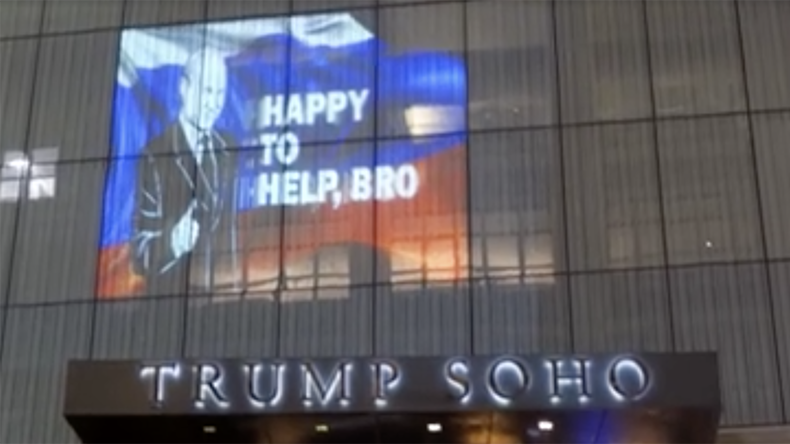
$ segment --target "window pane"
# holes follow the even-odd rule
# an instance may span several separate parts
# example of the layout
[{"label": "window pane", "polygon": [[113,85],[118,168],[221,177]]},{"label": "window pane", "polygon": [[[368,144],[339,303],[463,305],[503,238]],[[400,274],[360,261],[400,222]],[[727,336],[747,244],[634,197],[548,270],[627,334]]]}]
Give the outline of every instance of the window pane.
[{"label": "window pane", "polygon": [[751,260],[762,257],[762,247],[753,171],[754,167],[749,145],[748,125],[745,117],[730,117],[664,122],[659,124],[659,147],[669,260],[671,264],[715,261]]},{"label": "window pane", "polygon": [[296,13],[314,11],[329,11],[334,12],[349,8],[369,7],[374,5],[377,0],[292,0],[293,4],[293,12]]},{"label": "window pane", "polygon": [[[250,273],[259,276],[280,277],[281,289],[295,290],[370,284],[373,278],[374,217],[372,200],[354,195],[352,171],[358,168],[369,172],[373,163],[372,142],[331,145],[310,145],[301,147],[294,162],[284,167],[280,164],[265,170],[257,177],[256,206],[250,209],[251,214],[271,220],[283,217],[284,227],[272,226],[268,232],[258,231],[252,235],[265,242],[247,246],[254,250],[253,257],[248,259]],[[270,243],[264,240],[282,237],[282,252],[271,249],[267,252],[261,248]]]},{"label": "window pane", "polygon": [[124,25],[164,24],[178,22],[204,20],[206,11],[206,0],[159,0],[155,1],[145,0],[126,0],[124,19]]},{"label": "window pane", "polygon": [[[99,274],[97,294],[101,298],[125,297],[135,295],[177,295],[185,293],[189,255],[199,240],[201,248],[206,248],[205,226],[202,233],[199,220],[204,209],[195,205],[193,184],[196,172],[194,157],[190,154],[178,155],[152,154],[165,151],[154,147],[151,153],[138,157],[112,161],[104,194],[103,223],[101,233]],[[109,185],[117,181],[116,186]]]},{"label": "window pane", "polygon": [[63,415],[64,372],[68,359],[88,359],[92,308],[92,304],[60,304],[56,305],[9,309],[4,335],[3,359],[0,363],[0,405],[0,441],[8,443],[37,442],[78,442]]},{"label": "window pane", "polygon": [[41,43],[35,88],[29,149],[58,147],[61,158],[65,160],[106,157],[111,123],[114,74],[116,67],[117,33],[112,32],[44,38]]},{"label": "window pane", "polygon": [[[96,251],[101,205],[101,192],[104,174],[104,162],[58,164],[49,184],[54,192],[54,197],[34,199],[30,192],[21,205],[13,267],[11,301],[15,303],[33,303],[85,299],[90,299],[93,293]],[[31,179],[30,187],[35,186]]]},{"label": "window pane", "polygon": [[15,1],[0,1],[0,38],[13,36],[38,34],[40,32],[41,22],[44,0],[23,0]]},{"label": "window pane", "polygon": [[476,129],[550,124],[556,120],[555,66],[551,6],[547,1],[500,1],[496,2],[472,2],[468,4],[468,26],[469,105],[470,127]]},{"label": "window pane", "polygon": [[376,189],[375,228],[376,244],[388,259],[377,262],[377,283],[448,281],[465,278],[468,270],[466,150],[465,137],[458,136],[415,139],[398,139],[378,142],[375,160],[376,170],[373,185]]},{"label": "window pane", "polygon": [[281,301],[278,338],[279,342],[278,350],[282,357],[303,357],[370,356],[373,352],[373,287],[363,287],[297,290],[291,290],[280,293]]},{"label": "window pane", "polygon": [[740,55],[734,5],[732,1],[698,1],[667,0],[647,2],[648,21],[657,115],[682,115],[744,110],[745,105]]},{"label": "window pane", "polygon": [[0,117],[0,155],[9,151],[21,153],[25,148],[35,76],[36,48],[38,44],[36,40],[17,40],[13,41],[0,42]]},{"label": "window pane", "polygon": [[770,258],[785,259],[790,257],[790,234],[787,228],[790,224],[790,177],[787,173],[790,157],[787,142],[790,138],[790,114],[775,114],[771,115],[753,115],[755,144],[759,180],[767,243],[767,253]]},{"label": "window pane", "polygon": [[475,277],[508,278],[512,281],[539,280],[549,277],[556,271],[564,269],[562,203],[559,149],[554,131],[537,131],[474,135],[470,140],[472,247],[472,264]]},{"label": "window pane", "polygon": [[775,345],[778,349],[778,363],[780,371],[780,379],[786,383],[781,386],[783,394],[781,398],[784,402],[785,410],[790,406],[790,388],[786,384],[788,376],[790,373],[790,347],[787,347],[787,338],[790,338],[790,325],[785,320],[790,318],[790,298],[785,297],[790,293],[790,263],[784,262],[775,263],[769,263],[770,291],[773,303],[769,306],[773,315],[774,331],[779,343]]},{"label": "window pane", "polygon": [[[200,104],[201,81],[208,65],[203,63],[201,50],[205,47],[206,26],[198,24],[155,29],[151,28],[131,29],[123,31],[115,87],[115,101],[113,105],[112,140],[112,155],[116,157],[138,156],[150,141],[164,133],[165,129],[175,122],[180,114],[188,114],[192,121],[202,108]],[[188,73],[194,81],[196,88],[185,88],[182,98],[180,82]],[[189,69],[185,66],[190,59]],[[159,3],[144,1],[140,3]]]},{"label": "window pane", "polygon": [[382,9],[379,13],[378,118],[378,136],[411,136],[416,137],[436,134],[460,132],[465,129],[466,83],[463,56],[463,10],[460,4],[440,4],[424,6]]},{"label": "window pane", "polygon": [[124,301],[98,302],[95,311],[92,355],[92,359],[168,359],[180,355],[184,328],[185,305],[182,297],[174,298],[156,298]]},{"label": "window pane", "polygon": [[515,284],[508,279],[487,279],[479,281],[472,287],[474,331],[474,351],[479,354],[514,353],[564,353],[571,350],[571,342],[568,316],[570,312],[569,308],[567,276],[557,275],[545,280]]},{"label": "window pane", "polygon": [[470,299],[466,282],[449,282],[440,284],[402,284],[384,285],[376,288],[375,323],[375,352],[386,356],[442,356],[468,353],[471,345],[470,324]]},{"label": "window pane", "polygon": [[670,270],[673,319],[677,352],[708,351],[717,351],[722,399],[722,425],[763,424],[781,421],[781,396],[777,372],[776,351],[770,320],[771,310],[768,300],[768,286],[764,264],[694,267],[684,267]]},{"label": "window pane", "polygon": [[100,28],[119,27],[121,23],[123,0],[60,0],[46,2],[44,13],[44,33],[80,31]]},{"label": "window pane", "polygon": [[569,122],[624,119],[645,117],[651,115],[650,89],[645,38],[643,2],[627,0],[605,1],[557,1],[558,50],[560,69],[563,121]]},{"label": "window pane", "polygon": [[790,21],[790,3],[780,0],[765,0],[761,1],[740,1],[739,4],[747,74],[751,109],[784,108],[790,106],[790,58],[787,51],[790,41],[790,29],[787,25]]},{"label": "window pane", "polygon": [[291,22],[291,32],[294,38],[290,46],[288,103],[279,104],[278,108],[285,116],[282,127],[294,133],[301,143],[330,142],[353,139],[369,139],[373,137],[375,118],[375,91],[374,84],[376,45],[374,12],[370,10],[357,10],[349,14],[339,13],[294,17]]},{"label": "window pane", "polygon": [[231,18],[239,18],[241,19],[253,17],[257,15],[287,15],[289,6],[289,0],[269,0],[261,1],[239,0],[208,0],[208,16],[209,20]]},{"label": "window pane", "polygon": [[278,308],[272,293],[262,293],[248,292],[241,296],[211,297],[207,298],[195,297],[189,299],[186,344],[186,356],[198,358],[208,356],[219,358],[223,357],[246,358],[253,356],[274,356],[277,352],[278,333],[276,329]]},{"label": "window pane", "polygon": [[609,273],[595,273],[571,276],[571,289],[573,314],[574,351],[589,353],[618,353],[624,350],[647,352],[671,352],[672,335],[665,270],[654,271],[628,271]]},{"label": "window pane", "polygon": [[584,127],[565,131],[565,167],[569,244],[572,269],[581,270],[656,266],[664,263],[663,244],[656,160],[652,126],[648,124]]}]

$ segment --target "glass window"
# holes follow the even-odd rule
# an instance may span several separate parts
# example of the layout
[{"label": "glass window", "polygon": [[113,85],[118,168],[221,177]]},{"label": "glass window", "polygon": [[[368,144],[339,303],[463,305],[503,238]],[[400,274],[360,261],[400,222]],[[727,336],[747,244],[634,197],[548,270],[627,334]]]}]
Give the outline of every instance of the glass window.
[{"label": "glass window", "polygon": [[647,271],[626,271],[610,273],[594,273],[571,276],[571,288],[573,315],[574,351],[590,353],[616,353],[626,350],[650,352],[666,352],[672,349],[672,336],[666,276],[665,270],[651,270]]},{"label": "glass window", "polygon": [[644,3],[630,0],[615,0],[611,1],[557,1],[558,50],[560,73],[563,122],[614,120],[646,117],[651,115],[650,80],[647,69],[646,32],[644,28]]},{"label": "glass window", "polygon": [[[195,121],[195,116],[200,116],[197,126],[205,132],[213,132],[220,138],[221,146],[230,150],[270,144],[282,136],[289,122],[288,118],[302,119],[304,109],[294,107],[304,103],[287,101],[288,72],[289,22],[288,17],[266,17],[244,20],[232,20],[207,24],[205,44],[201,52],[199,36],[195,35],[197,46],[186,45],[187,55],[178,63],[182,64],[172,86],[166,90],[150,84],[149,89],[168,109],[171,123]],[[195,26],[173,28],[168,37],[169,41],[177,44],[186,35],[200,32]],[[183,83],[190,88],[181,89],[182,79],[187,80],[198,76],[199,83]],[[143,59],[140,70],[145,68]]]},{"label": "glass window", "polygon": [[38,44],[37,40],[28,39],[0,42],[0,116],[0,154],[8,151],[19,152],[25,150],[35,76],[36,50]]},{"label": "glass window", "polygon": [[380,140],[376,152],[372,194],[376,197],[375,228],[376,244],[381,253],[377,267],[377,283],[451,281],[466,278],[468,274],[467,158],[465,137],[459,135],[450,137]]},{"label": "glass window", "polygon": [[4,333],[3,359],[0,363],[0,391],[3,395],[0,399],[0,442],[77,442],[63,416],[64,369],[67,361],[73,359],[88,359],[91,324],[92,304],[59,304],[46,306],[18,308],[9,308]]},{"label": "glass window", "polygon": [[669,264],[703,262],[714,262],[757,259],[763,257],[754,174],[754,165],[749,144],[748,124],[745,117],[728,117],[659,122],[658,132],[662,191],[664,203]]},{"label": "glass window", "polygon": [[116,68],[117,32],[43,38],[41,44],[35,87],[30,137],[28,149],[49,148],[59,148],[60,158],[64,160],[106,158],[107,146],[110,136],[114,73]]},{"label": "glass window", "polygon": [[584,127],[565,129],[564,150],[570,265],[573,270],[588,270],[655,266],[664,264],[663,242],[656,159],[653,140],[653,127],[648,124],[633,124]]},{"label": "glass window", "polygon": [[516,284],[507,279],[487,279],[476,282],[472,288],[473,301],[474,339],[474,349],[476,354],[518,353],[562,353],[571,351],[567,276],[557,275],[546,279]]},{"label": "glass window", "polygon": [[431,135],[461,132],[465,130],[466,98],[466,83],[464,62],[463,9],[461,4],[435,4],[422,6],[388,8],[379,10],[378,86],[377,119],[378,137],[403,136],[422,137]]},{"label": "glass window", "polygon": [[155,1],[145,0],[128,0],[125,2],[124,23],[127,26],[153,24],[165,24],[179,22],[195,21],[204,20],[206,11],[207,0],[159,0]]},{"label": "glass window", "polygon": [[184,330],[185,302],[183,296],[173,298],[156,298],[122,301],[98,302],[95,311],[92,355],[92,359],[166,359],[181,355],[182,335]]},{"label": "glass window", "polygon": [[[150,153],[139,157],[115,160],[111,163],[104,192],[103,222],[101,232],[99,260],[98,298],[109,298],[139,295],[178,295],[185,294],[189,256],[197,243],[204,249],[211,236],[206,235],[206,228],[201,229],[199,216],[206,210],[196,205],[193,185],[196,174],[196,164],[191,154],[173,155]],[[156,139],[155,144],[161,144],[163,139]],[[158,146],[151,151],[161,152]]]},{"label": "glass window", "polygon": [[[373,187],[375,183],[373,163],[374,149],[372,142],[358,143],[311,145],[302,147],[294,161],[286,166],[283,173],[274,173],[259,178],[259,191],[269,184],[281,187],[281,200],[279,204],[284,206],[284,218],[282,262],[283,289],[294,290],[371,284],[373,280],[374,251],[376,247]],[[279,184],[274,184],[279,174]],[[275,206],[270,210],[282,208]]]},{"label": "glass window", "polygon": [[[776,345],[778,353],[778,361],[780,379],[786,381],[787,375],[790,375],[790,348],[786,347],[786,338],[790,337],[790,324],[784,321],[790,317],[790,298],[785,297],[790,293],[790,263],[784,262],[769,263],[770,290],[773,302],[770,307],[773,317],[773,321],[775,330],[775,334],[779,341]],[[785,408],[787,408],[790,400],[790,388],[785,383],[781,386]]]},{"label": "glass window", "polygon": [[124,0],[58,0],[46,2],[44,12],[44,33],[67,32],[101,28],[120,27]]},{"label": "glass window", "polygon": [[761,1],[738,1],[740,12],[750,104],[752,109],[783,108],[790,106],[790,57],[788,57],[788,45],[790,45],[790,29],[787,25],[790,21],[790,3],[780,0],[765,0]]},{"label": "glass window", "polygon": [[480,129],[550,124],[556,121],[556,102],[555,65],[551,4],[546,1],[500,1],[496,2],[471,2],[467,5],[468,35],[469,109],[470,129]]},{"label": "glass window", "polygon": [[278,308],[271,292],[263,293],[248,292],[243,295],[200,297],[189,298],[187,310],[188,314],[186,344],[186,356],[200,358],[204,356],[246,358],[253,356],[275,356],[277,352],[278,333],[277,328],[277,316]]},{"label": "glass window", "polygon": [[[22,193],[31,192],[21,200],[16,243],[14,251],[11,296],[11,303],[37,303],[92,298],[94,280],[95,248],[98,239],[101,201],[101,192],[105,169],[103,161],[86,163],[30,164],[23,180]],[[38,176],[35,170],[44,170],[43,176]],[[46,199],[37,193],[50,194]]]},{"label": "glass window", "polygon": [[301,143],[332,142],[339,140],[368,139],[373,138],[375,123],[375,73],[376,43],[374,11],[365,9],[346,13],[333,13],[296,16],[290,22],[292,38],[290,50],[288,101],[275,97],[272,102],[262,104],[263,118],[269,117],[282,124],[276,125],[295,134]]},{"label": "glass window", "polygon": [[787,173],[790,162],[790,152],[786,143],[790,138],[790,114],[753,115],[755,144],[760,190],[766,235],[767,254],[769,258],[784,259],[790,257],[790,234],[787,229],[790,223],[790,177]]},{"label": "glass window", "polygon": [[372,323],[374,288],[369,286],[362,287],[336,288],[285,291],[279,294],[281,301],[278,340],[279,354],[284,357],[304,357],[371,356],[373,352],[373,327]]},{"label": "glass window", "polygon": [[216,19],[237,18],[243,19],[253,17],[259,15],[287,15],[289,11],[289,0],[269,0],[261,1],[239,0],[208,0],[208,20]]},{"label": "glass window", "polygon": [[697,1],[667,0],[646,2],[653,73],[656,111],[659,116],[698,114],[745,110],[745,105],[737,26],[733,1]]},{"label": "glass window", "polygon": [[557,144],[556,132],[547,130],[473,135],[470,141],[470,188],[472,252],[472,267],[474,276],[489,278],[505,278],[512,282],[552,279],[553,274],[564,269],[564,238],[560,153]]},{"label": "glass window", "polygon": [[770,306],[768,300],[768,286],[764,264],[683,267],[670,270],[672,310],[676,352],[687,352],[703,350],[716,351],[718,355],[722,401],[722,425],[770,423],[781,421],[781,393],[777,374],[776,345],[773,340]]},{"label": "glass window", "polygon": [[[140,155],[148,143],[164,133],[166,129],[177,121],[180,114],[192,116],[190,121],[194,121],[203,108],[199,99],[203,84],[202,80],[207,67],[213,66],[202,62],[206,39],[206,26],[201,24],[159,28],[126,29],[122,34],[116,74],[105,77],[115,81],[115,89],[112,116],[112,146],[112,157],[131,157]],[[184,82],[183,95],[181,85],[188,77],[193,83]],[[160,2],[138,2],[155,5]]]},{"label": "glass window", "polygon": [[311,11],[321,11],[334,12],[349,8],[369,7],[375,5],[376,0],[292,0],[293,4],[292,7],[294,13],[297,13]]},{"label": "glass window", "polygon": [[452,355],[470,350],[472,337],[470,333],[471,327],[469,287],[465,281],[427,284],[413,283],[385,285],[376,288],[375,323],[375,352],[385,356],[431,356]]},{"label": "glass window", "polygon": [[[460,1],[458,0],[378,0],[380,5],[385,6],[404,4],[417,4],[421,2],[426,2],[449,1]],[[464,1],[466,0],[459,0]]]},{"label": "glass window", "polygon": [[31,35],[38,34],[41,29],[41,22],[44,0],[23,0],[15,1],[0,1],[0,38],[24,35]]}]

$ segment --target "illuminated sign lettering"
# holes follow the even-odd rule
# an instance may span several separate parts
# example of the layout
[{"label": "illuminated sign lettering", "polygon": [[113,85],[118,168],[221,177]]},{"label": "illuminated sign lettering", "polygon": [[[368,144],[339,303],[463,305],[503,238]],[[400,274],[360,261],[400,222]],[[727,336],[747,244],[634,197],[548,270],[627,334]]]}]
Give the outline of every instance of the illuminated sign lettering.
[{"label": "illuminated sign lettering", "polygon": [[[448,408],[470,408],[482,406],[505,408],[556,408],[572,406],[586,407],[597,405],[617,406],[637,402],[651,393],[654,385],[652,369],[641,360],[632,356],[598,357],[535,357],[503,356],[492,358],[475,358],[456,357],[443,360],[433,359],[431,365],[415,366],[412,359],[394,360],[372,359],[318,360],[274,360],[254,362],[174,362],[139,366],[139,374],[150,405],[158,409],[167,408],[177,387],[184,385],[191,394],[191,408],[206,411],[297,411],[399,408],[411,402],[421,402],[425,405],[441,404]],[[420,400],[408,399],[410,394],[420,394]]]}]

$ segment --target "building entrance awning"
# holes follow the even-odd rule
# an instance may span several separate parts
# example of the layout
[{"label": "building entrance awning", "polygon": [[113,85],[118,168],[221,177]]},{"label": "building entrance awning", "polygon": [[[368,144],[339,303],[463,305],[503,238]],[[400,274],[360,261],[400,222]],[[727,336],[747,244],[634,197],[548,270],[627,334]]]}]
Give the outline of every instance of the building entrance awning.
[{"label": "building entrance awning", "polygon": [[720,409],[718,372],[715,354],[683,354],[563,355],[317,359],[210,359],[143,361],[74,361],[69,364],[64,414],[83,442],[466,442],[474,443],[515,442],[607,442],[633,435],[643,442],[713,442]]}]

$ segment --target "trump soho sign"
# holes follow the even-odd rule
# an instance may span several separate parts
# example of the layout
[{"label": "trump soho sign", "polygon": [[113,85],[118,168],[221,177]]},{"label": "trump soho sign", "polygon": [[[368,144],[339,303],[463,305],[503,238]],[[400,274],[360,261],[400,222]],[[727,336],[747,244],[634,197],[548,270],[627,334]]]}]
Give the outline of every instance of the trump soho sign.
[{"label": "trump soho sign", "polygon": [[66,401],[67,414],[134,414],[157,413],[188,414],[257,414],[328,412],[429,412],[492,409],[520,410],[537,409],[620,408],[637,405],[652,406],[709,406],[718,402],[718,381],[715,355],[707,354],[521,356],[517,355],[427,358],[272,359],[220,360],[203,359],[163,361],[75,361],[70,364]]}]

